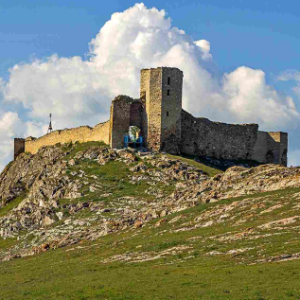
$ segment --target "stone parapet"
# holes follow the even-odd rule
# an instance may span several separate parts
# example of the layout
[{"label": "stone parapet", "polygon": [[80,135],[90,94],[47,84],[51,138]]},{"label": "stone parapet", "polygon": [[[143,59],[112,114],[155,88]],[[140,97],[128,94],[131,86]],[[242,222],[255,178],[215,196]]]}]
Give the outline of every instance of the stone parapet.
[{"label": "stone parapet", "polygon": [[257,139],[258,128],[258,124],[251,124],[239,125],[214,122],[204,118],[195,118],[190,114],[183,110],[182,111],[182,129],[181,152],[184,154],[213,157],[219,159],[251,159],[253,154],[253,149]]},{"label": "stone parapet", "polygon": [[101,141],[109,145],[109,132],[110,124],[108,120],[107,122],[101,123],[92,128],[88,126],[83,126],[75,128],[70,129],[60,130],[54,131],[41,137],[37,139],[30,137],[25,140],[25,151],[33,154],[37,153],[41,147],[54,145],[58,143],[65,144],[63,143],[78,142]]}]

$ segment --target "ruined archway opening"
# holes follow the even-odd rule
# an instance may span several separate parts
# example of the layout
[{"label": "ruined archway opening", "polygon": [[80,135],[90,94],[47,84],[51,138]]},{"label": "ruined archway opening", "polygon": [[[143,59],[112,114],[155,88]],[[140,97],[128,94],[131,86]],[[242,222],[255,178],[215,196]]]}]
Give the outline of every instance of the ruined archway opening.
[{"label": "ruined archway opening", "polygon": [[274,163],[275,158],[274,154],[271,150],[267,152],[266,157],[266,163]]},{"label": "ruined archway opening", "polygon": [[142,135],[141,134],[142,132],[140,128],[136,126],[129,126],[128,134],[124,136],[124,144],[125,148],[131,147],[132,148],[138,148],[143,146],[144,144],[144,140]]},{"label": "ruined archway opening", "polygon": [[125,148],[129,147],[136,148],[142,147],[144,145],[143,130],[143,112],[144,108],[143,103],[139,100],[135,100],[130,106],[130,116],[128,132],[124,137],[124,144]]}]

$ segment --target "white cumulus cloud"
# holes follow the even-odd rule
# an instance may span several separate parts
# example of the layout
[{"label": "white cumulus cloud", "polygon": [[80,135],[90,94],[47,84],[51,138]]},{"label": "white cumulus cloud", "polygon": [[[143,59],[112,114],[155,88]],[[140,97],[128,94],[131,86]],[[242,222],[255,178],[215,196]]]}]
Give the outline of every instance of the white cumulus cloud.
[{"label": "white cumulus cloud", "polygon": [[289,70],[282,72],[278,78],[281,81],[292,81],[296,82],[296,86],[293,87],[293,89],[295,93],[299,98],[300,96],[300,72],[296,70]]},{"label": "white cumulus cloud", "polygon": [[0,158],[1,156],[0,163],[0,170],[2,170],[7,163],[12,160],[13,156],[13,140],[15,136],[21,137],[25,137],[32,133],[37,135],[41,135],[42,131],[40,125],[41,124],[36,124],[32,122],[23,122],[19,117],[17,113],[11,111],[0,114]]},{"label": "white cumulus cloud", "polygon": [[203,53],[202,57],[204,60],[208,60],[212,58],[212,56],[210,52],[210,42],[206,40],[202,39],[202,40],[195,41],[195,44],[200,48]]},{"label": "white cumulus cloud", "polygon": [[[299,115],[291,98],[281,95],[272,87],[267,84],[264,72],[245,67],[241,67],[220,78],[210,71],[215,66],[212,55],[209,41],[203,39],[195,41],[182,30],[172,26],[171,19],[166,17],[165,11],[154,8],[148,9],[144,4],[140,3],[122,12],[114,13],[90,43],[88,59],[84,60],[80,57],[59,57],[55,54],[45,59],[36,59],[30,62],[18,64],[9,70],[10,76],[7,82],[0,81],[6,103],[19,103],[27,110],[29,119],[32,124],[45,124],[50,112],[54,115],[54,129],[88,124],[92,125],[108,119],[111,100],[118,94],[125,94],[135,97],[139,97],[139,79],[140,69],[145,68],[162,66],[179,67],[184,73],[184,86],[183,105],[185,109],[197,116],[202,116],[217,120],[231,122],[257,122],[262,125],[262,129],[286,129],[291,128],[299,121]],[[27,121],[27,128],[31,128]],[[19,120],[15,119],[17,125]],[[32,135],[39,133],[35,131]]]},{"label": "white cumulus cloud", "polygon": [[281,96],[273,87],[266,85],[265,74],[262,70],[255,70],[245,67],[240,67],[229,74],[224,74],[224,82],[223,86],[224,94],[229,106],[229,110],[233,113],[234,119],[240,122],[250,122],[257,121],[263,128],[277,130],[287,128],[293,128],[293,122],[299,120],[299,114],[291,97]]}]

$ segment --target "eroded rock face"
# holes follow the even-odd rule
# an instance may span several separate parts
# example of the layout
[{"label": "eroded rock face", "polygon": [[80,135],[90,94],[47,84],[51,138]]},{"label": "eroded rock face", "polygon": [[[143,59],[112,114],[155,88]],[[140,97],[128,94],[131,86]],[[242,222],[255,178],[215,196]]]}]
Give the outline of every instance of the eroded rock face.
[{"label": "eroded rock face", "polygon": [[[19,237],[20,231],[28,233],[21,238],[23,244],[17,247],[18,253],[17,257],[39,252],[39,250],[29,251],[30,246],[38,247],[39,244],[46,243],[50,245],[67,245],[83,239],[94,239],[114,231],[128,228],[132,226],[137,228],[142,226],[147,221],[167,215],[169,210],[164,207],[163,199],[172,192],[166,193],[156,185],[168,186],[175,186],[174,182],[185,182],[191,178],[195,180],[205,180],[209,177],[203,172],[178,160],[169,158],[163,155],[156,156],[149,152],[136,153],[135,151],[122,149],[116,150],[103,147],[92,146],[71,156],[69,155],[75,146],[64,149],[58,145],[41,149],[36,155],[23,154],[1,173],[0,192],[1,206],[3,207],[16,198],[22,200],[15,208],[0,218],[0,238],[6,238]],[[82,169],[83,166],[88,167],[90,163],[94,163],[93,167],[95,172],[113,161],[128,165],[127,180],[134,188],[145,181],[148,186],[144,194],[154,200],[147,202],[136,196],[130,196],[115,198],[114,194],[106,191],[105,183],[95,174],[87,174],[87,170]],[[88,212],[89,218],[78,219],[77,215],[84,211]],[[101,199],[112,199],[106,208]],[[25,242],[28,235],[34,236],[31,243]],[[100,201],[89,201],[89,195],[96,197]],[[58,222],[63,223],[57,226]],[[63,243],[59,242],[63,238]],[[15,257],[14,253],[10,256]]]},{"label": "eroded rock face", "polygon": [[186,189],[179,192],[176,196],[177,199],[182,197],[186,201],[200,201],[205,203],[217,201],[223,199],[236,197],[255,194],[255,193],[273,191],[293,187],[300,187],[300,168],[288,168],[277,165],[262,165],[257,167],[249,169],[241,167],[233,167],[227,170],[227,171],[197,185],[193,191]]},{"label": "eroded rock face", "polygon": [[[63,170],[65,170],[65,162],[60,161],[67,153],[62,151],[59,147],[49,147],[40,150],[37,155],[23,154],[14,162],[7,166],[0,176],[0,196],[1,206],[3,206],[10,201],[19,196],[27,190],[32,189],[33,184],[35,190],[45,182],[48,181],[48,177],[60,177],[60,180],[63,181]],[[48,192],[43,196],[49,196]],[[56,185],[59,185],[58,179],[57,181]]]}]

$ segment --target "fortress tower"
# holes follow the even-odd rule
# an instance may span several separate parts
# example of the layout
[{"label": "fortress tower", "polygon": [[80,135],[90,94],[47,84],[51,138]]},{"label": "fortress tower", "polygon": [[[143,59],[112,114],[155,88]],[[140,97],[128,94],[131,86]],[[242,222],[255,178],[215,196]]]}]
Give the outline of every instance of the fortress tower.
[{"label": "fortress tower", "polygon": [[157,151],[164,151],[168,152],[179,153],[181,138],[181,122],[182,98],[183,72],[176,68],[161,67],[153,69],[142,69],[141,74],[140,97],[145,106],[145,116],[143,124],[145,140],[149,149]]}]

